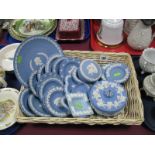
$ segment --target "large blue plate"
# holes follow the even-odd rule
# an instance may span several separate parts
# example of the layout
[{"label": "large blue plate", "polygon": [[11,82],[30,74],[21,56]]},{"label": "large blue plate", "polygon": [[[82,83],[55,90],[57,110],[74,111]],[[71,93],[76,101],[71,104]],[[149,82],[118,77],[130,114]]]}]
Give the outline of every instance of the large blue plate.
[{"label": "large blue plate", "polygon": [[40,36],[35,36],[27,39],[22,43],[21,44],[18,48],[15,55],[14,62],[15,74],[18,79],[23,85],[27,87],[28,85],[28,80],[30,75],[33,71],[38,69],[41,65],[46,64],[48,58],[54,55],[59,55],[57,54],[63,55],[63,53],[61,49],[57,43],[53,40],[48,37]]}]

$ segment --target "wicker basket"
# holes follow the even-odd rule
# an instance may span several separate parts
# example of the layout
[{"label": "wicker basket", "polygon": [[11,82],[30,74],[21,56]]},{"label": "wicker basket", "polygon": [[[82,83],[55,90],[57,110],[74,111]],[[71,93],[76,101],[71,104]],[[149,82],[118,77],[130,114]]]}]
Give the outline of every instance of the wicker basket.
[{"label": "wicker basket", "polygon": [[101,52],[81,51],[64,51],[65,55],[67,56],[76,57],[81,59],[91,59],[96,60],[99,64],[103,64],[111,62],[121,62],[126,63],[129,67],[131,71],[130,79],[126,82],[125,87],[127,89],[128,97],[128,101],[127,105],[122,113],[117,116],[113,117],[95,116],[95,115],[88,118],[69,118],[49,117],[28,117],[24,116],[20,110],[18,106],[17,113],[17,122],[24,123],[38,123],[59,124],[84,124],[93,125],[97,124],[99,125],[110,124],[117,125],[121,124],[128,125],[141,125],[144,120],[144,115],[143,106],[137,80],[136,75],[135,69],[130,55],[126,53],[105,53]]}]

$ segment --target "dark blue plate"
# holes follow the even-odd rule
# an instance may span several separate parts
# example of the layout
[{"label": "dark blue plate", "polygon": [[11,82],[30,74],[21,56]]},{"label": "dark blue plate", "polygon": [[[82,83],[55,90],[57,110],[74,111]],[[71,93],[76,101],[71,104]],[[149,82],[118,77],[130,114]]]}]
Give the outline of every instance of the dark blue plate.
[{"label": "dark blue plate", "polygon": [[44,102],[47,108],[53,116],[60,117],[65,117],[69,115],[70,114],[70,110],[69,112],[68,107],[67,108],[62,105],[61,102],[62,99],[65,95],[63,89],[64,88],[59,87],[55,87],[51,89],[47,92],[49,93],[46,93],[44,98],[45,100],[45,102]]},{"label": "dark blue plate", "polygon": [[57,43],[53,40],[48,37],[40,36],[35,36],[27,39],[23,42],[20,45],[17,50],[15,54],[14,63],[14,67],[16,76],[21,83],[25,86],[27,87],[28,85],[28,81],[29,77],[33,71],[38,69],[41,66],[47,62],[48,58],[54,55],[59,55],[57,54],[63,55],[63,53],[61,49]]},{"label": "dark blue plate", "polygon": [[66,76],[72,74],[70,73],[74,70],[72,69],[78,68],[80,64],[80,60],[75,58],[70,58],[66,59],[63,61],[62,62],[60,65],[60,67],[59,74],[62,79],[65,79]]},{"label": "dark blue plate", "polygon": [[30,109],[28,105],[28,99],[31,94],[29,90],[30,89],[25,89],[20,93],[19,100],[19,104],[20,108],[24,115],[25,114],[27,116],[32,117],[36,116],[34,114]]},{"label": "dark blue plate", "polygon": [[30,95],[28,99],[28,104],[31,110],[32,112],[33,110],[33,112],[36,116],[45,117],[50,117],[51,115],[44,109],[43,105],[38,98],[33,95]]}]

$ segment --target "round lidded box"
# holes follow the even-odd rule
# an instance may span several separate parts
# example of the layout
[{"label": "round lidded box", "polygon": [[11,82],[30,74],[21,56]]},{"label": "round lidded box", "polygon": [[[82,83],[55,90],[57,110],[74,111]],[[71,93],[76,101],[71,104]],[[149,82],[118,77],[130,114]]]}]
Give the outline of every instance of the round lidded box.
[{"label": "round lidded box", "polygon": [[96,82],[91,89],[89,95],[90,102],[93,108],[99,115],[110,116],[114,116],[123,110],[127,103],[127,93],[123,86],[117,83],[106,81],[98,81],[100,82]]},{"label": "round lidded box", "polygon": [[100,78],[102,74],[102,70],[99,64],[98,65],[95,61],[88,59],[82,61],[78,70],[78,75],[81,80],[85,82],[94,82],[100,79]]}]

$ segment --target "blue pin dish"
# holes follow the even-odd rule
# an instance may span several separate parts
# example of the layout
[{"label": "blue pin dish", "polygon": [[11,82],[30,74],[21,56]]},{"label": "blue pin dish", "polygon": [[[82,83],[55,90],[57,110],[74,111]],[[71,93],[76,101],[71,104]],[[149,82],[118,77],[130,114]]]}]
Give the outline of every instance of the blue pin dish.
[{"label": "blue pin dish", "polygon": [[47,73],[52,72],[53,66],[53,64],[55,61],[56,60],[62,56],[59,54],[58,55],[54,55],[50,57],[45,65],[45,72]]},{"label": "blue pin dish", "polygon": [[60,65],[60,67],[59,74],[62,79],[65,79],[66,76],[71,74],[73,70],[73,69],[78,68],[80,64],[80,60],[75,58],[67,58],[69,59],[65,59]]},{"label": "blue pin dish", "polygon": [[70,110],[73,117],[87,117],[94,114],[94,113],[89,103],[89,101],[86,94],[80,93],[71,93],[67,95],[67,99]]},{"label": "blue pin dish", "polygon": [[89,99],[91,104],[93,108],[99,115],[110,116],[114,116],[118,114],[122,111],[127,104],[127,93],[123,86],[122,86],[119,84],[114,82],[104,81],[98,81],[100,82],[96,82],[92,87],[89,93]]},{"label": "blue pin dish", "polygon": [[100,65],[95,62],[95,61],[88,59],[82,61],[78,70],[78,75],[81,80],[85,82],[94,82],[100,79],[102,74],[102,71]]},{"label": "blue pin dish", "polygon": [[71,74],[73,78],[73,80],[79,84],[85,83],[79,79],[78,74],[78,69],[76,67],[72,72],[72,74]]},{"label": "blue pin dish", "polygon": [[32,93],[36,96],[38,96],[37,89],[38,80],[37,77],[37,71],[33,71],[30,76],[29,79],[29,87]]},{"label": "blue pin dish", "polygon": [[43,102],[39,102],[41,101],[36,97],[34,95],[30,95],[28,99],[28,103],[29,107],[33,113],[37,116],[42,117],[50,117],[51,116],[48,111],[45,110],[42,103]]},{"label": "blue pin dish", "polygon": [[31,94],[29,90],[30,89],[25,89],[20,93],[19,100],[19,104],[20,108],[24,115],[31,117],[34,117],[35,115],[30,109],[28,105],[28,99]]},{"label": "blue pin dish", "polygon": [[106,72],[106,79],[109,81],[111,81],[119,83],[124,83],[129,79],[130,73],[129,67],[125,64],[121,63],[115,63],[117,64],[113,64],[111,65],[107,68],[105,74]]},{"label": "blue pin dish", "polygon": [[52,78],[50,77],[40,83],[40,86],[38,92],[39,90],[39,97],[42,102],[43,100],[44,95],[48,93],[48,91],[51,91],[49,90],[56,87],[60,87],[63,88],[63,82],[60,80],[56,78]]},{"label": "blue pin dish", "polygon": [[37,70],[38,68],[47,62],[49,57],[51,57],[55,55],[59,55],[62,56],[63,54],[62,50],[61,49],[57,43],[55,41],[48,37],[42,36],[34,36],[32,37],[31,37],[22,42],[18,47],[15,54],[14,61],[14,68],[15,74],[17,78],[20,82],[22,84],[26,87],[28,87],[28,81],[29,77],[33,71]]},{"label": "blue pin dish", "polygon": [[60,117],[66,117],[70,114],[70,110],[68,109],[69,108],[63,105],[62,105],[61,101],[63,97],[64,98],[65,95],[62,87],[55,87],[51,89],[50,89],[46,95],[45,93],[45,99],[44,97],[45,102],[44,102],[49,111],[53,116]]},{"label": "blue pin dish", "polygon": [[39,81],[41,77],[45,74],[45,65],[43,65],[39,67],[37,71],[37,77],[38,81]]}]

